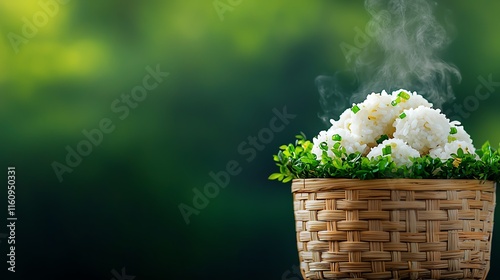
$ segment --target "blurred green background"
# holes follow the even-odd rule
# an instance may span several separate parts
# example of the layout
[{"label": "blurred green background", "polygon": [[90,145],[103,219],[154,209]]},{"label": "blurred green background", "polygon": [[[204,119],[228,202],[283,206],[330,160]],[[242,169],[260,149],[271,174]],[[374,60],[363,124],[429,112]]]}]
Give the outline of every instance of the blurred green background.
[{"label": "blurred green background", "polygon": [[[266,180],[268,175],[275,171],[272,156],[281,144],[292,142],[300,130],[310,137],[326,127],[318,117],[320,106],[314,79],[321,74],[330,75],[348,66],[340,47],[342,42],[354,45],[355,27],[364,28],[369,18],[361,1],[219,1],[229,7],[221,16],[210,1],[139,1],[125,0],[57,2],[57,13],[43,17],[43,9],[38,0],[0,0],[0,126],[2,137],[0,148],[1,168],[15,165],[17,174],[17,277],[0,279],[24,279],[35,274],[38,279],[112,279],[123,268],[137,280],[148,279],[298,279],[294,267],[298,263],[290,186]],[[456,64],[463,76],[462,84],[455,86],[456,104],[464,104],[480,84],[479,75],[500,82],[500,38],[498,34],[500,1],[439,1],[438,17],[449,15],[455,27],[454,40],[441,56],[446,61]],[[470,116],[461,120],[478,146],[488,139],[495,145],[500,142],[500,86],[494,86],[488,98],[468,105]],[[179,209],[181,203],[192,206],[193,188],[201,189],[213,180],[209,173],[223,171],[230,160],[238,162],[241,173],[230,177],[229,184],[186,224]],[[52,167],[54,161],[65,164],[68,146],[74,149],[85,137],[81,131],[97,129],[102,118],[109,118],[115,127],[71,172],[64,173],[60,183]],[[154,69],[159,64],[162,71],[171,73],[121,120],[122,113],[113,112],[111,104],[142,83],[148,65]],[[238,147],[267,127],[274,114],[272,108],[281,109],[297,116],[252,154],[238,151]],[[488,279],[500,279],[499,242],[494,242],[492,267]],[[13,33],[23,37],[24,16],[31,23],[44,23],[25,30],[31,37],[11,43]],[[0,238],[1,274],[6,271],[6,242]],[[6,209],[5,188],[0,207]]]}]

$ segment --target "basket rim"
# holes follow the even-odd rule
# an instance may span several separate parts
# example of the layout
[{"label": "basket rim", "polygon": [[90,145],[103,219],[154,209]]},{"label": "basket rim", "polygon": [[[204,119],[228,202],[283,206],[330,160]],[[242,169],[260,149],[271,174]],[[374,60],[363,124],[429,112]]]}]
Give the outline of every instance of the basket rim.
[{"label": "basket rim", "polygon": [[496,187],[497,182],[490,181],[467,179],[409,179],[405,178],[389,179],[373,179],[367,180],[344,178],[308,178],[306,179],[293,179],[291,187],[292,193],[308,193],[320,191],[345,189],[346,190],[388,190],[419,191],[467,190],[488,191],[494,192]]}]

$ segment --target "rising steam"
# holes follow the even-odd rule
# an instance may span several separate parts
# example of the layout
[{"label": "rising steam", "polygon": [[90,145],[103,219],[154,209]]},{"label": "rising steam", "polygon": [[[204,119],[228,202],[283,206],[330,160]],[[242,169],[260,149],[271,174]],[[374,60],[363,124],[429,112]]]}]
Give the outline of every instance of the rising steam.
[{"label": "rising steam", "polygon": [[[366,30],[371,39],[371,44],[361,50],[351,65],[357,79],[358,87],[355,91],[347,92],[340,92],[334,85],[327,89],[328,84],[318,83],[319,76],[316,81],[320,94],[320,102],[324,111],[324,120],[328,120],[333,117],[332,112],[338,113],[354,102],[360,102],[370,93],[384,90],[388,92],[402,88],[417,92],[433,103],[435,108],[440,108],[445,103],[455,99],[451,84],[454,77],[460,82],[461,76],[458,70],[454,65],[445,62],[437,56],[452,40],[443,26],[437,21],[434,15],[434,10],[437,4],[426,0],[392,0],[388,1],[372,0],[365,0],[365,8],[372,17]],[[348,105],[341,108],[331,108],[332,104],[336,106],[344,105],[343,102],[332,102],[329,98],[338,96],[350,97]],[[324,95],[332,91],[336,91],[334,95]]]},{"label": "rising steam", "polygon": [[318,89],[320,97],[320,103],[322,111],[319,116],[325,123],[329,123],[329,121],[333,116],[337,116],[349,106],[349,98],[344,94],[353,89],[353,85],[355,84],[355,77],[348,77],[348,72],[342,72],[338,71],[333,77],[323,75],[316,77],[315,83]]}]

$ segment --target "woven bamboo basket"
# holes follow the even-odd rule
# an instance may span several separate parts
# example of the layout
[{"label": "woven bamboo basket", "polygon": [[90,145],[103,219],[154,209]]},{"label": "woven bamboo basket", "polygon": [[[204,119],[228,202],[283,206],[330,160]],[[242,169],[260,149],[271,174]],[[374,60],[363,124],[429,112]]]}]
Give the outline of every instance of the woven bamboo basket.
[{"label": "woven bamboo basket", "polygon": [[295,179],[292,184],[297,240],[301,270],[304,279],[485,279],[490,266],[490,257],[495,201],[495,183],[490,181],[464,180],[394,179],[360,180],[354,179]]}]

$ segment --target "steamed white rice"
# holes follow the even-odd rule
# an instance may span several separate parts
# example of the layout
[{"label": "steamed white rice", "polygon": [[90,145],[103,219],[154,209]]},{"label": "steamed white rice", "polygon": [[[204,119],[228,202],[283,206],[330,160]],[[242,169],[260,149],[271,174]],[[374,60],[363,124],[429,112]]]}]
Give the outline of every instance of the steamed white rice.
[{"label": "steamed white rice", "polygon": [[411,108],[404,111],[406,117],[396,119],[394,124],[395,130],[394,137],[404,140],[412,147],[417,150],[422,154],[427,154],[429,150],[440,145],[444,145],[448,140],[448,136],[450,132],[450,125],[449,121],[444,114],[441,114],[439,109],[436,109],[420,106],[415,109]]},{"label": "steamed white rice", "polygon": [[391,104],[392,96],[383,91],[381,94],[375,93],[368,95],[365,101],[356,105],[360,110],[356,113],[352,115],[351,123],[349,128],[352,133],[359,136],[361,140],[361,143],[366,144],[371,147],[377,146],[376,140],[380,138],[381,135],[392,135],[394,131],[392,124],[396,115],[398,110],[393,106]]},{"label": "steamed white rice", "polygon": [[465,152],[463,153],[475,154],[475,150],[474,146],[470,143],[463,141],[459,140],[457,140],[446,144],[442,146],[437,147],[429,152],[430,155],[435,158],[439,158],[443,160],[446,160],[450,158],[452,154],[456,154],[459,148],[460,148]]},{"label": "steamed white rice", "polygon": [[[439,109],[433,109],[432,104],[419,94],[401,89],[389,94],[385,91],[369,94],[365,100],[344,111],[337,121],[332,119],[330,128],[320,132],[318,136],[313,138],[313,152],[320,160],[322,152],[320,148],[321,143],[325,142],[328,147],[328,156],[335,157],[331,149],[335,143],[332,137],[337,134],[343,138],[339,141],[348,154],[358,152],[371,158],[382,154],[382,149],[387,145],[391,145],[392,149],[391,157],[397,165],[406,165],[411,164],[410,158],[429,154],[434,157],[446,160],[460,148],[469,153],[476,153],[471,138],[458,121],[449,121]],[[382,136],[389,139],[379,144]]]},{"label": "steamed white rice", "polygon": [[[399,166],[405,165],[410,167],[411,163],[411,158],[420,157],[420,153],[414,149],[402,140],[400,139],[395,138],[389,139],[384,141],[376,147],[372,148],[367,157],[369,158],[373,158],[378,156],[382,156],[386,157],[390,156],[395,163]],[[383,149],[390,145],[391,149],[391,153],[386,155],[383,154]]]},{"label": "steamed white rice", "polygon": [[472,144],[472,140],[469,134],[464,130],[463,126],[460,125],[460,122],[456,121],[453,121],[450,123],[451,127],[457,128],[457,133],[449,136],[453,137],[451,138],[458,141],[463,141],[467,143]]},{"label": "steamed white rice", "polygon": [[[321,143],[323,142],[327,143],[328,147],[328,156],[332,158],[335,156],[331,149],[336,142],[340,142],[341,146],[345,148],[347,154],[358,152],[365,154],[367,153],[367,144],[360,144],[360,138],[349,131],[345,129],[341,128],[335,128],[333,127],[327,131],[321,131],[319,135],[313,139],[313,147],[312,152],[320,159],[322,154],[322,150],[320,148]],[[340,135],[341,139],[340,141],[335,141],[331,138],[336,135]]]}]

